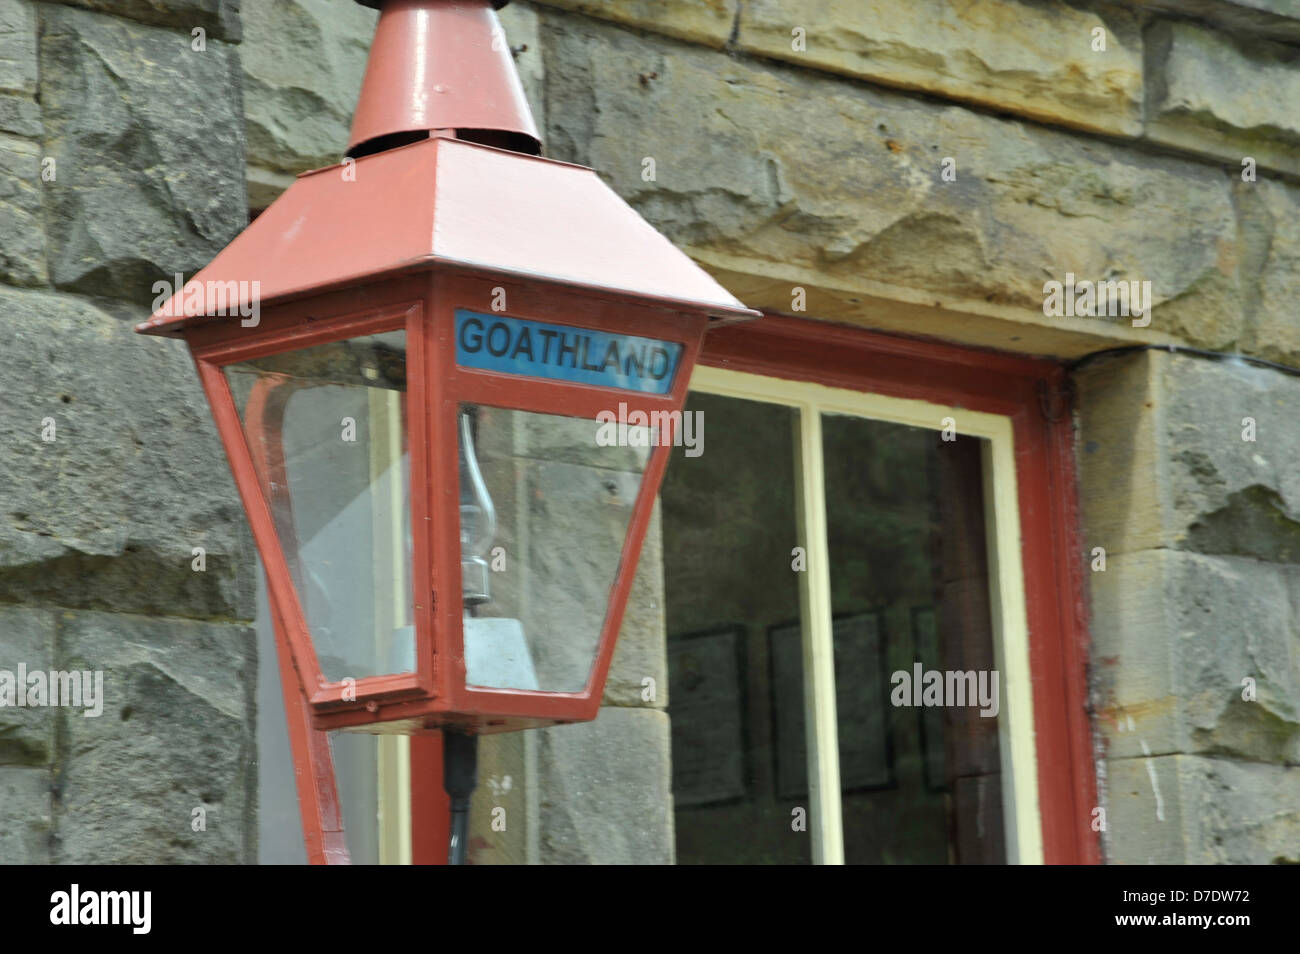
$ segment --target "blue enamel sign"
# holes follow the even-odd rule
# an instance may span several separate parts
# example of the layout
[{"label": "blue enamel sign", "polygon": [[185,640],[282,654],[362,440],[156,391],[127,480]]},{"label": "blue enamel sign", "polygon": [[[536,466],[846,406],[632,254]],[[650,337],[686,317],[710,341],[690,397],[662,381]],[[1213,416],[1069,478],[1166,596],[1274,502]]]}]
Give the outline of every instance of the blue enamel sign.
[{"label": "blue enamel sign", "polygon": [[670,392],[684,346],[678,343],[475,312],[458,308],[455,313],[457,362],[460,366],[488,371],[663,395]]}]

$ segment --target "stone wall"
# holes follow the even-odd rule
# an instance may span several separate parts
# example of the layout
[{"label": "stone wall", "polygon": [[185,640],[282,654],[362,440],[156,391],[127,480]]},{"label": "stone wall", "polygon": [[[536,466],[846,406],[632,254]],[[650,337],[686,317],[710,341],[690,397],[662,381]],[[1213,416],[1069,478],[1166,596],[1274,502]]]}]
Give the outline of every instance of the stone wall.
[{"label": "stone wall", "polygon": [[53,3],[0,0],[0,405],[0,668],[103,671],[102,714],[89,718],[78,708],[0,709],[0,863],[243,862],[255,858],[254,679],[252,551],[238,501],[197,380],[183,345],[134,335],[132,325],[150,312],[154,281],[199,269],[237,233],[246,221],[238,4],[227,0]]},{"label": "stone wall", "polygon": [[[1118,346],[1195,347],[1300,365],[1300,123],[1300,10],[1292,0],[880,0],[514,0],[501,16],[551,156],[592,165],[636,208],[749,304],[789,313],[803,288],[808,317],[1070,360]],[[111,669],[106,715],[97,721],[58,709],[0,714],[0,861],[251,859],[251,799],[253,561],[236,496],[183,348],[129,332],[151,303],[151,282],[202,266],[299,172],[335,160],[344,147],[375,13],[342,0],[0,0],[0,342],[0,604],[0,661]],[[1300,383],[1282,369],[1144,350],[1082,363],[1075,377],[1084,560],[1104,547],[1107,568],[1090,573],[1091,664],[1108,861],[1300,861],[1300,608],[1297,468]],[[633,694],[647,665],[662,666],[662,623],[649,618],[594,725],[550,730],[527,758],[556,781],[533,802],[552,843],[534,842],[531,860],[672,860],[671,816],[624,842],[616,819],[639,819],[666,789],[667,715]],[[1042,284],[1067,276],[1151,282],[1152,320],[1047,317]],[[209,806],[208,832],[190,832],[191,809]],[[206,547],[207,571],[190,570],[192,547]],[[55,419],[57,439],[42,441],[45,418]]]},{"label": "stone wall", "polygon": [[1300,406],[1300,379],[1238,364],[1148,352],[1099,360],[1079,373],[1080,467],[1087,547],[1105,549],[1104,570],[1091,555],[1093,685],[1096,727],[1103,741],[1110,821],[1107,843],[1111,860],[1135,863],[1300,863],[1300,559],[1300,449],[1294,425]]}]

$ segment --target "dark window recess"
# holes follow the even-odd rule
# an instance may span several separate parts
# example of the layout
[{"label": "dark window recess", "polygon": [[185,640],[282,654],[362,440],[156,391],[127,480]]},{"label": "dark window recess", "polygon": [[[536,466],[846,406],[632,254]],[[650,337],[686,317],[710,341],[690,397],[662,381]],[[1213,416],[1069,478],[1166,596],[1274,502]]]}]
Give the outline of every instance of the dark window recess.
[{"label": "dark window recess", "polygon": [[[1005,688],[999,675],[999,716],[981,717],[980,706],[894,706],[894,672],[961,670],[988,674],[994,669],[982,472],[983,440],[965,437],[943,442],[939,432],[849,416],[823,415],[822,428],[831,576],[841,807],[847,863],[1000,863],[1005,861],[998,725]],[[692,393],[686,408],[704,412],[708,452],[697,458],[674,457],[662,491],[677,859],[679,863],[806,863],[811,860],[812,832],[794,830],[795,809],[810,810],[799,586],[791,551],[798,541],[793,411],[777,405]]]}]

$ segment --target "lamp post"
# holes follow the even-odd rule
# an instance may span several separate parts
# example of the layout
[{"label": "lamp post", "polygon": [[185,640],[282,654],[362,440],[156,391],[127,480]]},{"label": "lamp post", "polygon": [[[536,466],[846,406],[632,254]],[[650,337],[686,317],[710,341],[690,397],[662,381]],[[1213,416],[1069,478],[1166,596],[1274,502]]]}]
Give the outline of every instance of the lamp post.
[{"label": "lamp post", "polygon": [[[329,755],[317,736],[322,729],[411,734],[445,731],[471,735],[591,720],[597,713],[636,564],[705,330],[712,323],[757,317],[634,212],[589,169],[540,157],[539,138],[490,0],[386,0],[380,16],[345,161],[304,175],[136,330],[184,338],[194,358],[266,571],[289,715],[304,720],[296,747],[310,767],[310,796],[319,809],[305,827],[329,861],[328,807],[319,808]],[[491,486],[513,487],[511,464],[524,444],[532,461],[608,460],[641,476],[599,528],[622,536],[618,563],[565,568],[547,554],[582,550],[583,540],[528,539],[527,505],[498,506]],[[596,416],[617,410],[643,450],[596,445]],[[584,600],[574,602],[572,572],[585,573]],[[516,571],[496,579],[496,559],[515,561]]]}]

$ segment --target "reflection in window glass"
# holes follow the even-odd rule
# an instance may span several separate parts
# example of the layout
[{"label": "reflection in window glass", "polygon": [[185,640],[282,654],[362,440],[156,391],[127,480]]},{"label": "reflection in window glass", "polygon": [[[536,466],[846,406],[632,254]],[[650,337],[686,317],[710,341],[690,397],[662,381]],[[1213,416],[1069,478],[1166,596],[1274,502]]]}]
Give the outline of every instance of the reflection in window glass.
[{"label": "reflection in window glass", "polygon": [[[800,616],[797,515],[803,507],[795,472],[795,412],[780,406],[692,392],[687,407],[706,413],[709,454],[673,461],[662,490],[676,839],[678,862],[786,863],[811,859],[811,835],[797,830],[795,813],[804,808],[811,826],[809,771],[815,753],[838,764],[841,790],[820,797],[840,800],[845,860],[850,863],[989,863],[1005,861],[998,734],[1003,685],[994,664],[984,512],[983,441],[858,417],[821,415],[822,459],[830,565],[831,633],[838,746],[817,738],[817,753],[809,751],[810,705],[804,680],[805,626]],[[894,700],[902,682],[931,688],[937,678],[946,691],[927,706],[933,695]]]},{"label": "reflection in window glass", "polygon": [[811,859],[811,836],[805,823],[798,831],[796,809],[808,814],[798,578],[791,565],[797,540],[792,411],[779,406],[692,392],[686,409],[703,413],[708,452],[696,457],[674,456],[661,493],[663,523],[676,850],[677,863],[807,864]]},{"label": "reflection in window glass", "polygon": [[[847,863],[1000,863],[1005,861],[998,739],[1000,700],[982,709],[978,697],[1003,688],[994,663],[983,501],[982,440],[963,436],[947,441],[936,431],[849,416],[822,415],[822,427],[834,628],[834,656],[845,859]],[[938,691],[932,672],[941,674],[943,694]]]},{"label": "reflection in window glass", "polygon": [[414,670],[415,663],[410,570],[409,463],[405,448],[406,353],[404,332],[392,332],[330,343],[228,366],[226,371],[253,457],[268,483],[267,492],[281,544],[303,608],[324,675],[330,681]]}]

